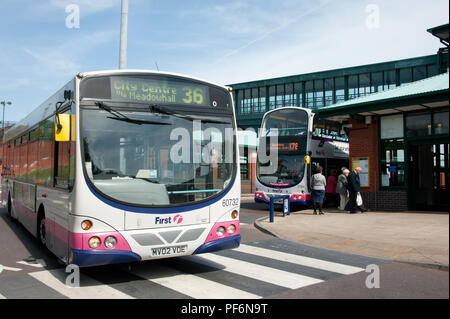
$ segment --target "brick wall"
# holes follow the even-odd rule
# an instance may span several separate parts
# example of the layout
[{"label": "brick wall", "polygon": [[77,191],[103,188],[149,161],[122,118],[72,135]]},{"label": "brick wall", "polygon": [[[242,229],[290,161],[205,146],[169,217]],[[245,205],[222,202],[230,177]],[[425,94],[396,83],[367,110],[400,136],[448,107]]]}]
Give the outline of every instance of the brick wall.
[{"label": "brick wall", "polygon": [[378,124],[379,118],[372,116],[370,124],[359,123],[354,120],[351,121],[352,127],[349,133],[349,150],[350,162],[353,157],[369,157],[369,187],[360,189],[365,207],[371,210],[386,211],[402,211],[407,210],[407,191],[380,191],[379,178],[379,160],[378,147],[379,139]]},{"label": "brick wall", "polygon": [[379,191],[377,192],[362,192],[363,200],[365,207],[373,211],[404,211],[408,209],[407,204],[407,191]]},{"label": "brick wall", "polygon": [[361,124],[354,120],[351,121],[352,127],[349,134],[349,145],[350,167],[351,165],[351,161],[353,157],[369,157],[369,187],[360,189],[363,192],[374,192],[378,191],[379,185],[378,150],[378,118],[373,116],[371,124]]}]

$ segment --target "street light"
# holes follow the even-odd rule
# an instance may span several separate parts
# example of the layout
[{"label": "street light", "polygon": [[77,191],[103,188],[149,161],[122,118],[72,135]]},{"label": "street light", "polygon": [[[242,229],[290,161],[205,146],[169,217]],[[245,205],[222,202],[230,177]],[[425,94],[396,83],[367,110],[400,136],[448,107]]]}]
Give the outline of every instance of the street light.
[{"label": "street light", "polygon": [[1,101],[0,104],[4,105],[3,106],[3,110],[2,127],[2,141],[5,133],[4,123],[5,111],[5,107],[6,105],[10,105],[13,104],[9,101],[7,102],[5,101]]}]

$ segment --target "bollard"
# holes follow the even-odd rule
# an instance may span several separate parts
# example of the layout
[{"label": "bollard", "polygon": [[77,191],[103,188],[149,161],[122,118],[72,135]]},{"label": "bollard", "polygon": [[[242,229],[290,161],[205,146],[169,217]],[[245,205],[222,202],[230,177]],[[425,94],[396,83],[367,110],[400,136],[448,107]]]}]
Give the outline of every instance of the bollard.
[{"label": "bollard", "polygon": [[274,204],[276,199],[282,199],[283,201],[283,217],[285,217],[285,215],[290,215],[290,196],[288,195],[277,195],[279,196],[274,196],[270,198],[270,214],[269,219],[270,223],[273,223],[274,221]]}]

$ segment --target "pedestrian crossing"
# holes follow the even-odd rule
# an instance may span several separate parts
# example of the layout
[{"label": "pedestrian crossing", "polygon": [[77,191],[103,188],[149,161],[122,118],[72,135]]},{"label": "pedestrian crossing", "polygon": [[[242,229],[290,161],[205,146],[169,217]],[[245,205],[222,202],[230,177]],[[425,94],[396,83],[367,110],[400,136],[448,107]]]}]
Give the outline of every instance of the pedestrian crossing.
[{"label": "pedestrian crossing", "polygon": [[346,275],[352,274],[363,271],[365,270],[363,268],[351,266],[323,260],[297,255],[290,254],[286,253],[263,248],[246,245],[242,245],[235,250],[245,253],[269,258],[275,258],[275,259],[309,267],[315,268],[327,271],[334,272]]},{"label": "pedestrian crossing", "polygon": [[66,284],[67,274],[64,268],[49,269],[30,266],[31,272],[24,274],[15,273],[8,277],[0,277],[0,299],[17,298],[37,298],[105,299],[166,298],[223,299],[255,299],[262,298],[293,289],[303,288],[340,276],[345,276],[364,271],[366,260],[347,259],[342,255],[333,255],[330,259],[298,253],[304,248],[295,246],[289,251],[285,243],[277,239],[256,243],[245,243],[236,249],[197,255],[150,261],[129,265],[120,265],[81,269],[80,286],[73,288]]},{"label": "pedestrian crossing", "polygon": [[[150,268],[148,267],[137,267],[140,268],[131,272],[140,277],[166,287],[177,291],[196,299],[230,299],[234,298],[241,299],[255,299],[261,297],[220,283],[190,274],[186,274],[178,270],[172,269],[168,272],[160,266]],[[159,276],[158,273],[166,272],[163,276]]]},{"label": "pedestrian crossing", "polygon": [[93,298],[124,299],[131,299],[131,297],[107,285],[103,284],[88,276],[84,275],[80,276],[80,279],[83,280],[79,287],[72,287],[66,284],[67,273],[65,273],[65,269],[54,269],[56,270],[34,272],[29,274],[30,276],[55,290],[62,295],[72,299],[89,299]]}]

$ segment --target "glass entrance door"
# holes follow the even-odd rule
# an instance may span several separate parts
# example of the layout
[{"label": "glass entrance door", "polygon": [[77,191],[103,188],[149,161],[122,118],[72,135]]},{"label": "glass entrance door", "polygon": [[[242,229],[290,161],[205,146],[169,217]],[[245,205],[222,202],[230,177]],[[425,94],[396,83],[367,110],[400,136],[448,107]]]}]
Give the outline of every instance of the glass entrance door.
[{"label": "glass entrance door", "polygon": [[410,170],[409,175],[409,195],[411,208],[415,210],[431,210],[448,211],[449,207],[449,195],[448,191],[449,181],[449,144],[447,140],[444,142],[434,142],[410,144],[409,149]]}]

